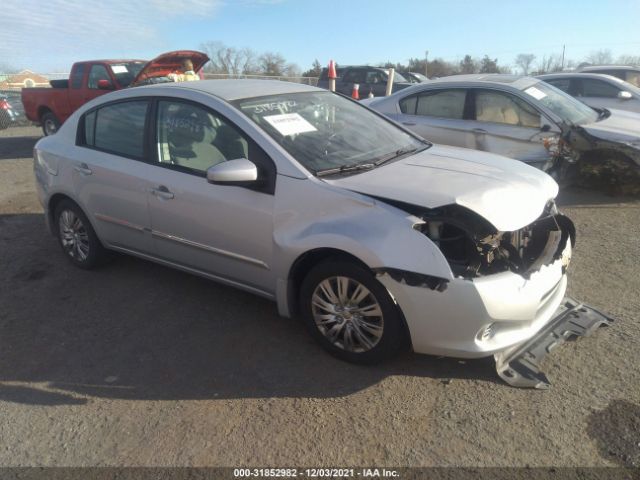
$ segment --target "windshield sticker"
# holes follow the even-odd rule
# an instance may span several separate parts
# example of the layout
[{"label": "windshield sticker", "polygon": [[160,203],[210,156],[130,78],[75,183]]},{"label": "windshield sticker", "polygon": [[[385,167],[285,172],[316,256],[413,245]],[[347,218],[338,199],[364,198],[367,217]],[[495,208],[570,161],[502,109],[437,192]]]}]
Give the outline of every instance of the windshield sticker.
[{"label": "windshield sticker", "polygon": [[125,73],[129,72],[128,71],[126,66],[122,65],[112,65],[112,70],[114,74]]},{"label": "windshield sticker", "polygon": [[264,117],[265,120],[275,128],[278,132],[284,136],[297,134],[301,133],[317,131],[315,127],[297,113],[293,113],[289,114],[273,115]]},{"label": "windshield sticker", "polygon": [[535,87],[530,87],[525,90],[525,94],[526,93],[538,100],[541,100],[547,96],[545,93]]},{"label": "windshield sticker", "polygon": [[255,105],[250,107],[254,109],[254,113],[260,113],[271,112],[276,110],[281,111],[286,111],[290,108],[294,107],[298,104],[292,100],[287,101],[273,102]]}]

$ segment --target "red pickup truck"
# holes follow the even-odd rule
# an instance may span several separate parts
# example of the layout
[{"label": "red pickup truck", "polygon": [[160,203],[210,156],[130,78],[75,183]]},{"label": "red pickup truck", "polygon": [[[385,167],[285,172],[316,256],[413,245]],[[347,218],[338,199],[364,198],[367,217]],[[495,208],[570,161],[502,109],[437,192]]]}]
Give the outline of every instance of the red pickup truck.
[{"label": "red pickup truck", "polygon": [[45,135],[50,135],[56,132],[60,126],[74,111],[87,102],[110,91],[145,84],[172,81],[167,75],[180,70],[185,60],[191,60],[196,74],[209,59],[207,55],[201,52],[184,50],[165,53],[151,61],[139,60],[101,60],[77,62],[73,66],[68,80],[54,80],[50,82],[52,88],[22,88],[22,100],[27,118],[41,125]]}]

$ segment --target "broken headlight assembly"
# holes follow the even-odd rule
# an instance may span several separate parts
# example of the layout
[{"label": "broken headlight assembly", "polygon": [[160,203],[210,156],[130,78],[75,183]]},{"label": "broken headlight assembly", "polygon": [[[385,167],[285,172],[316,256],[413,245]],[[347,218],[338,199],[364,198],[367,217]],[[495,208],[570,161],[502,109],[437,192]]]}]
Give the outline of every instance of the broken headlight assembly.
[{"label": "broken headlight assembly", "polygon": [[425,223],[415,224],[415,228],[431,239],[439,248],[447,260],[455,276],[466,278],[473,278],[508,271],[519,274],[526,278],[543,266],[554,262],[561,257],[569,240],[573,244],[575,237],[575,230],[572,221],[558,212],[554,203],[550,202],[537,220],[523,228],[510,232],[497,231],[493,226],[476,214],[462,207],[454,206],[428,211],[418,215]]}]

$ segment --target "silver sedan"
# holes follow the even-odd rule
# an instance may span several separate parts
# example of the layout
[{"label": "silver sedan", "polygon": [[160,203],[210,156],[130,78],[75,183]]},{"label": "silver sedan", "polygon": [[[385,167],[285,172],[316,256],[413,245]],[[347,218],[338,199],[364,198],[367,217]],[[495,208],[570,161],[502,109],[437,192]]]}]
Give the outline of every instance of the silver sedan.
[{"label": "silver sedan", "polygon": [[[249,291],[275,301],[282,316],[300,316],[322,347],[348,361],[368,363],[386,359],[408,344],[417,352],[464,357],[496,356],[501,376],[515,385],[538,386],[546,384],[539,372],[525,373],[517,362],[535,338],[567,323],[591,325],[607,321],[564,299],[574,231],[571,221],[556,210],[557,184],[543,172],[495,155],[430,144],[355,102],[314,87],[275,81],[232,81],[219,80],[149,86],[110,93],[81,107],[55,134],[37,142],[34,165],[39,195],[48,222],[69,261],[81,268],[92,268],[105,261],[110,250],[127,253]],[[534,345],[547,345],[538,338]]]},{"label": "silver sedan", "polygon": [[[594,172],[619,172],[610,180],[622,184],[631,191],[635,191],[640,183],[640,114],[612,109],[593,109],[558,89],[536,78],[497,74],[479,74],[446,77],[410,87],[387,97],[367,99],[363,103],[395,120],[425,138],[433,142],[491,152],[522,161],[552,174],[557,178],[563,179],[568,171],[576,171],[570,166],[577,163],[586,179]],[[594,184],[607,177],[597,174],[593,180]]]},{"label": "silver sedan", "polygon": [[591,107],[621,110],[640,113],[640,88],[639,88],[616,77],[609,75],[590,73],[556,73],[541,75],[536,77],[572,96]]}]

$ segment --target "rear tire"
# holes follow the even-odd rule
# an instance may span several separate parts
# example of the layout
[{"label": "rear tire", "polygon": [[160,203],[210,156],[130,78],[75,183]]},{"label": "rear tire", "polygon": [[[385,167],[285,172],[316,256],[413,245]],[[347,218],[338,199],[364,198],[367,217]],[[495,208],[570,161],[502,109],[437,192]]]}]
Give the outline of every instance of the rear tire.
[{"label": "rear tire", "polygon": [[383,285],[379,283],[368,269],[355,263],[338,259],[331,259],[318,264],[312,268],[303,281],[300,292],[300,311],[311,334],[325,350],[337,357],[353,363],[366,364],[373,364],[392,358],[406,345],[407,336],[398,308]]},{"label": "rear tire", "polygon": [[63,200],[57,206],[55,210],[54,217],[58,241],[66,257],[76,266],[83,269],[90,269],[102,264],[108,257],[108,252],[102,245],[88,219],[79,207],[73,202],[69,200]]},{"label": "rear tire", "polygon": [[46,112],[41,118],[42,129],[45,136],[53,135],[57,132],[61,124],[55,115],[51,112]]}]

